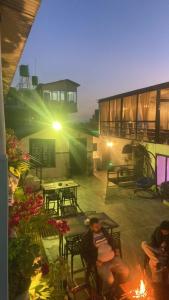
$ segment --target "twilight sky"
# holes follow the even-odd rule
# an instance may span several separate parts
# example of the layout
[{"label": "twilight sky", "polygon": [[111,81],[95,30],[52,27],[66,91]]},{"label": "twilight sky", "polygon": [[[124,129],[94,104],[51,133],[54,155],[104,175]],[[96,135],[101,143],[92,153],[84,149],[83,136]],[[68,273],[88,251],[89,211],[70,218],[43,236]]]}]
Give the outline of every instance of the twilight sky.
[{"label": "twilight sky", "polygon": [[[79,117],[85,119],[89,118],[92,114],[97,105],[96,99],[112,95],[118,93],[159,83],[169,81],[169,0],[42,0],[42,4],[28,39],[21,61],[24,64],[29,64],[31,73],[35,71],[35,60],[37,73],[40,82],[48,82],[68,78],[77,82],[81,85],[78,96],[79,112]],[[18,83],[18,74],[16,74],[14,82]]]}]

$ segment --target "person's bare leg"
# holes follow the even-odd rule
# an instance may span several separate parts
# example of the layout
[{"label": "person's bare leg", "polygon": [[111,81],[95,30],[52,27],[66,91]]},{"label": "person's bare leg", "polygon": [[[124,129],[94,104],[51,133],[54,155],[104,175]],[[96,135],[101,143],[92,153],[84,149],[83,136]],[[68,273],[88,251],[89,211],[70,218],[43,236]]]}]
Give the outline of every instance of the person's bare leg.
[{"label": "person's bare leg", "polygon": [[105,295],[109,293],[114,282],[114,278],[113,274],[111,270],[111,262],[108,262],[104,263],[100,266],[97,267],[97,270],[99,275],[102,280],[103,284],[103,295]]}]

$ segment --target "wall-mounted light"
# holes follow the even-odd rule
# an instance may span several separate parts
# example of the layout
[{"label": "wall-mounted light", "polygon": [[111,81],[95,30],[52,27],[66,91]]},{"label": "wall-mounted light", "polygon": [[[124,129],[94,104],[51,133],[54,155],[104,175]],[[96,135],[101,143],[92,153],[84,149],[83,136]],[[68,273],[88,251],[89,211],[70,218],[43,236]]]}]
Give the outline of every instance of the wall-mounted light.
[{"label": "wall-mounted light", "polygon": [[62,126],[60,122],[55,121],[55,122],[52,123],[53,130],[54,128],[56,131],[60,131],[62,128]]},{"label": "wall-mounted light", "polygon": [[106,145],[108,146],[106,147],[112,148],[114,144],[112,141],[107,141]]}]

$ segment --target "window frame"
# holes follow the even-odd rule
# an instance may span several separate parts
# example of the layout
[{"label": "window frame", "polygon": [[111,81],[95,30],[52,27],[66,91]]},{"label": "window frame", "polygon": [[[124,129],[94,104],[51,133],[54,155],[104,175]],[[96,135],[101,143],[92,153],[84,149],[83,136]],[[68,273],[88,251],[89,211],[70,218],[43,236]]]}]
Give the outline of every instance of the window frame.
[{"label": "window frame", "polygon": [[[43,168],[55,168],[56,166],[56,157],[55,152],[56,154],[55,145],[55,139],[50,139],[36,138],[32,138],[30,139],[29,140],[29,152],[31,155],[32,156],[38,159],[41,163]],[[44,157],[44,153],[43,144],[45,144],[45,142],[47,143],[51,143],[51,148],[53,148],[53,154],[50,150],[50,153],[48,154],[51,160],[51,162],[46,163],[43,158]],[[42,157],[39,158],[37,155],[35,156],[32,149],[33,147],[33,143],[36,143],[34,142],[39,142],[39,146],[41,142],[42,152]],[[49,149],[48,148],[47,153],[49,152]],[[37,151],[40,153],[41,155],[41,151]],[[38,149],[38,146],[37,147]],[[39,147],[40,149],[40,146]]]}]

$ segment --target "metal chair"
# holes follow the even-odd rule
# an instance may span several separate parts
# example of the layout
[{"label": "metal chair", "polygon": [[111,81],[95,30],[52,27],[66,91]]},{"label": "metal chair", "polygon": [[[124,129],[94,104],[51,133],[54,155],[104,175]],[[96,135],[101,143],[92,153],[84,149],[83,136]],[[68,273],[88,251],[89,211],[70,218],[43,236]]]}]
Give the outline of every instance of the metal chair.
[{"label": "metal chair", "polygon": [[[58,192],[51,192],[50,194],[46,195],[46,203],[45,207],[48,212],[52,211],[50,210],[57,212],[58,215],[59,213],[59,206],[60,196]],[[52,206],[54,207],[51,207]]]},{"label": "metal chair", "polygon": [[62,205],[60,208],[61,212],[61,216],[65,218],[68,217],[72,217],[77,215],[78,213],[77,207],[74,205]]},{"label": "metal chair", "polygon": [[72,204],[76,204],[76,200],[77,200],[76,198],[74,189],[70,188],[67,188],[63,190],[62,193],[62,204],[65,204],[66,201],[69,201],[71,205]]},{"label": "metal chair", "polygon": [[81,257],[82,264],[83,268],[85,267],[84,262],[81,256],[81,240],[82,240],[80,235],[76,235],[71,237],[66,237],[66,243],[64,249],[64,255],[65,259],[68,259],[68,255],[70,255],[71,259],[71,276],[73,279],[74,267],[74,257],[78,255]]}]

